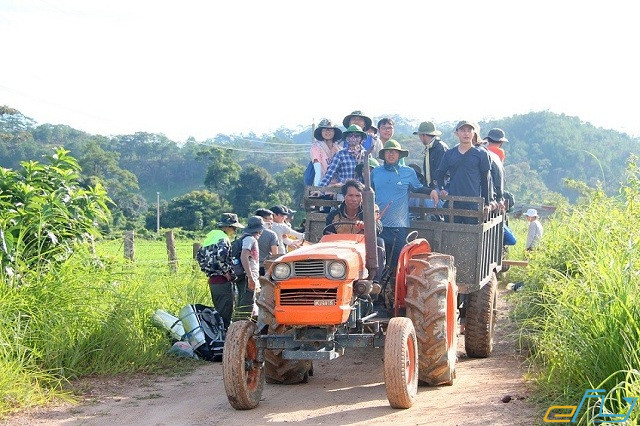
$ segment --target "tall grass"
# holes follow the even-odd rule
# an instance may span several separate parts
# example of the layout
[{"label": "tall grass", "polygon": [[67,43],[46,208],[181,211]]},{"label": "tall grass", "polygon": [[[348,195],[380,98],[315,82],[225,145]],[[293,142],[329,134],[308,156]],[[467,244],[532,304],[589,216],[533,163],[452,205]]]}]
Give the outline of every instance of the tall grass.
[{"label": "tall grass", "polygon": [[18,408],[45,403],[55,397],[65,396],[65,381],[84,375],[156,371],[172,364],[165,354],[171,343],[165,333],[152,325],[150,319],[154,311],[160,308],[176,314],[187,303],[211,303],[204,275],[195,267],[191,258],[191,242],[181,244],[178,249],[179,267],[177,274],[169,271],[164,242],[146,242],[138,241],[137,252],[142,258],[134,262],[125,261],[113,248],[120,243],[112,242],[97,245],[100,257],[93,256],[85,246],[78,245],[71,256],[58,267],[22,271],[21,285],[17,286],[4,273],[0,271],[0,416]]},{"label": "tall grass", "polygon": [[[605,409],[615,413],[625,412],[627,406],[621,396],[640,396],[640,263],[640,193],[635,166],[631,164],[629,181],[618,198],[607,198],[598,190],[585,191],[586,198],[572,209],[559,212],[553,220],[545,223],[545,233],[540,249],[532,253],[530,265],[524,278],[526,284],[516,297],[515,317],[520,321],[523,340],[531,350],[531,359],[537,372],[536,380],[542,394],[550,403],[577,404],[586,390],[604,388],[610,390]],[[630,424],[637,424],[640,419],[640,406],[632,413]],[[585,410],[581,419],[582,423],[594,420],[590,410]]]}]

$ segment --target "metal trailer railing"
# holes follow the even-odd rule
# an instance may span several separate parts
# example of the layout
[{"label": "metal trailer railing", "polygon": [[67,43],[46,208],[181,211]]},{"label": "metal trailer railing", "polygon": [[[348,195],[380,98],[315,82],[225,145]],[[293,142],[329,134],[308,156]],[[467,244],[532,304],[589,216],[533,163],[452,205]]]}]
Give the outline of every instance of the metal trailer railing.
[{"label": "metal trailer railing", "polygon": [[[482,197],[467,197],[451,196],[441,197],[449,205],[444,208],[421,207],[430,196],[426,194],[411,193],[409,211],[411,218],[410,230],[418,232],[418,237],[427,239],[433,251],[453,256],[459,293],[464,294],[476,291],[490,281],[493,273],[501,271],[504,252],[503,240],[504,236],[505,214],[497,211],[485,213]],[[340,203],[334,195],[340,191],[340,187],[306,187],[303,204],[307,214],[305,223],[306,241],[317,242],[322,236],[322,230],[325,226],[328,209],[337,207]],[[454,201],[473,203],[477,206],[474,210],[453,208]],[[476,218],[477,224],[456,223],[456,218]],[[318,192],[330,195],[325,199],[311,197],[310,195]]]}]

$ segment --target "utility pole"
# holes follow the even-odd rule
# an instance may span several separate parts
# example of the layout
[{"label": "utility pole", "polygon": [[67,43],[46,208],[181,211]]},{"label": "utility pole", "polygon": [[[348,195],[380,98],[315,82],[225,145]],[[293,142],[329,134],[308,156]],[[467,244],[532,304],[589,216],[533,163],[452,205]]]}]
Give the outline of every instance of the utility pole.
[{"label": "utility pole", "polygon": [[160,205],[159,192],[157,192],[157,233],[161,232],[160,231]]}]

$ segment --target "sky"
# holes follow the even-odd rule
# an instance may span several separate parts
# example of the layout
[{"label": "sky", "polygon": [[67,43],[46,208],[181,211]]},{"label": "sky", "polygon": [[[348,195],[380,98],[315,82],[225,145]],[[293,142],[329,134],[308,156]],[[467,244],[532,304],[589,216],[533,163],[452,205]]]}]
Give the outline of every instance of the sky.
[{"label": "sky", "polygon": [[544,110],[576,116],[595,125],[640,136],[638,22],[634,1],[485,1],[272,0],[223,1],[203,0],[168,1],[155,0],[0,0],[0,104],[13,107],[39,123],[65,124],[90,133],[113,135],[138,132],[162,133],[174,141],[205,140],[219,133],[264,133],[283,127],[310,126],[326,116],[338,122],[354,109],[375,117],[393,113],[412,119],[451,123],[461,119],[479,121]]}]

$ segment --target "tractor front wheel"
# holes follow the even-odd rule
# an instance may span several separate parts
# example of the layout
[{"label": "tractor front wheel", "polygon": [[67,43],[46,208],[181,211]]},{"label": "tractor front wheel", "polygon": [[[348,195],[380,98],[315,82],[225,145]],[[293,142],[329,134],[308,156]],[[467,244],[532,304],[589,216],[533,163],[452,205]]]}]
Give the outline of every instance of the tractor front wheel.
[{"label": "tractor front wheel", "polygon": [[414,402],[417,394],[418,376],[418,351],[415,330],[410,319],[405,317],[395,317],[390,320],[386,332],[384,351],[384,375],[386,392],[391,408],[410,408]]},{"label": "tractor front wheel", "polygon": [[263,364],[257,360],[258,351],[255,340],[253,339],[256,329],[255,323],[244,320],[232,323],[227,334],[223,354],[223,378],[225,390],[229,401],[232,407],[238,410],[252,409],[258,406],[263,390],[265,381],[264,368]]},{"label": "tractor front wheel", "polygon": [[[312,373],[312,361],[304,360],[288,360],[283,358],[281,349],[264,350],[266,382],[270,384],[287,384],[306,383]],[[284,334],[293,332],[293,328],[277,324],[275,317],[275,284],[267,277],[263,275],[260,279],[261,288],[260,295],[257,302],[259,309],[259,323],[268,324],[268,334]]]}]

